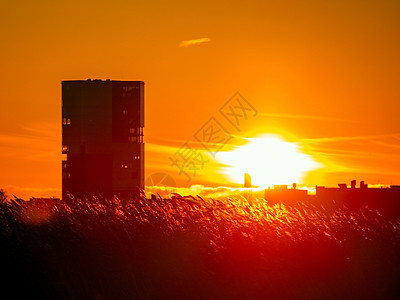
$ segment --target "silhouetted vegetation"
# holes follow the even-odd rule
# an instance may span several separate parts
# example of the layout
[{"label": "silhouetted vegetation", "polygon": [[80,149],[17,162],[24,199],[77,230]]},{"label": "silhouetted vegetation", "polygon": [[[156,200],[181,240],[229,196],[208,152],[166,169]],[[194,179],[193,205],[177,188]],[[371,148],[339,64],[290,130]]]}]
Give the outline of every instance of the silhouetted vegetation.
[{"label": "silhouetted vegetation", "polygon": [[3,292],[10,290],[13,298],[18,297],[60,299],[240,299],[274,299],[278,298],[305,299],[379,299],[392,297],[396,292],[400,269],[400,220],[389,220],[378,211],[367,208],[351,211],[345,207],[326,207],[320,204],[298,202],[292,205],[269,205],[263,200],[248,201],[244,199],[207,200],[199,198],[176,196],[171,199],[149,199],[142,197],[125,202],[119,200],[94,197],[49,203],[37,201],[26,202],[17,198],[10,201],[1,201],[0,211],[2,271],[6,276]]}]

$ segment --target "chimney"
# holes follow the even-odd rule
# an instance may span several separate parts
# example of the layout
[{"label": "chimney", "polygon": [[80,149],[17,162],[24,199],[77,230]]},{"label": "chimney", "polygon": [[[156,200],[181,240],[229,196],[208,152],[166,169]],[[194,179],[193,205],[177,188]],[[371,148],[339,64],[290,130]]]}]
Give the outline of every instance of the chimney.
[{"label": "chimney", "polygon": [[351,187],[352,189],[356,188],[356,180],[352,180],[351,183]]},{"label": "chimney", "polygon": [[360,187],[361,189],[365,189],[368,188],[368,184],[364,184],[366,183],[363,181],[360,182]]}]

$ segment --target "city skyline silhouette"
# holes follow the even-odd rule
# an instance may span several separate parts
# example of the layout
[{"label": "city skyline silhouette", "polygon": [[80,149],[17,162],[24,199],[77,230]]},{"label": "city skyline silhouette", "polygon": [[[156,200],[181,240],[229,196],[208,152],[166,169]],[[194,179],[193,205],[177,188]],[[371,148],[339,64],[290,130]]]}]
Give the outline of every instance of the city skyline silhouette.
[{"label": "city skyline silhouette", "polygon": [[[0,22],[7,31],[2,50],[2,87],[0,96],[5,114],[0,120],[1,138],[0,164],[3,170],[0,181],[6,189],[22,196],[61,196],[62,183],[59,147],[61,143],[60,104],[61,80],[90,79],[143,80],[149,92],[146,96],[146,175],[163,172],[173,177],[178,186],[189,188],[193,183],[208,186],[228,186],[241,183],[242,174],[233,180],[221,171],[221,164],[213,161],[204,165],[204,170],[197,172],[193,182],[188,183],[187,178],[170,160],[186,141],[199,141],[193,136],[213,117],[234,137],[221,152],[245,143],[241,138],[254,138],[261,134],[274,134],[291,143],[298,143],[324,167],[307,173],[303,185],[310,187],[317,185],[332,186],[355,179],[374,185],[392,185],[400,183],[398,150],[400,129],[397,120],[399,86],[397,82],[399,66],[398,53],[398,5],[393,2],[360,2],[312,3],[272,4],[268,2],[252,1],[248,5],[204,2],[200,6],[179,1],[154,6],[150,3],[125,3],[115,6],[102,1],[96,4],[82,3],[79,11],[63,4],[40,1],[41,5],[9,3]],[[228,121],[219,111],[237,91],[258,111],[258,115],[238,125]],[[194,148],[207,155],[208,151],[199,143]]]},{"label": "city skyline silhouette", "polygon": [[400,100],[400,1],[318,0],[286,1],[256,0],[185,1],[89,0],[67,2],[40,0],[36,1],[3,1],[0,11],[1,44],[0,51],[0,97],[2,112],[0,119],[0,251],[2,261],[1,299],[339,299],[399,299],[400,257]]}]

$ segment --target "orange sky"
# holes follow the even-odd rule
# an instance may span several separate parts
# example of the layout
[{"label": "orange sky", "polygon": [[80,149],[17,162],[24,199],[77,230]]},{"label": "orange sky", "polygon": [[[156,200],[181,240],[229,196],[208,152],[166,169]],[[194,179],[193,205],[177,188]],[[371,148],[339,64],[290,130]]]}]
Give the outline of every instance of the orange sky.
[{"label": "orange sky", "polygon": [[290,141],[301,143],[308,153],[316,157],[325,167],[309,173],[304,184],[311,186],[316,184],[333,185],[353,179],[364,180],[372,184],[400,184],[400,125],[398,121],[400,88],[400,3],[396,1],[234,1],[104,1],[16,1],[3,2],[0,11],[1,46],[0,51],[0,99],[2,106],[0,122],[0,186],[19,195],[59,195],[61,184],[61,97],[61,80],[93,78],[123,80],[142,80],[146,82],[145,107],[146,176],[158,171],[170,173],[179,184],[229,185],[230,181],[218,172],[218,165],[210,162],[188,184],[170,164],[169,157],[186,141],[194,141],[193,136],[210,117],[218,115],[218,110],[237,90],[258,110],[258,115],[242,124],[239,132],[230,129],[234,135],[249,137],[262,133],[279,133]]}]

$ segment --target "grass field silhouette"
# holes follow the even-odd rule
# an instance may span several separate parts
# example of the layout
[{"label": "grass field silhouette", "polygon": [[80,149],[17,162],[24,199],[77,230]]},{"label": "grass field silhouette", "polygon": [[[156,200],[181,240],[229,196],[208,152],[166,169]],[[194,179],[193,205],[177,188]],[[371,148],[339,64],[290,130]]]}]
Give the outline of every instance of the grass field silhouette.
[{"label": "grass field silhouette", "polygon": [[3,291],[10,290],[13,295],[55,299],[302,299],[365,299],[393,297],[397,292],[397,280],[400,274],[400,223],[398,219],[388,218],[377,210],[366,207],[356,210],[327,203],[299,202],[288,204],[270,204],[262,198],[249,201],[242,197],[234,197],[221,200],[175,195],[169,199],[140,197],[126,201],[95,196],[89,196],[83,199],[70,199],[55,201],[50,205],[42,202],[26,201],[16,198],[1,203],[0,212],[2,269],[6,276]]}]

